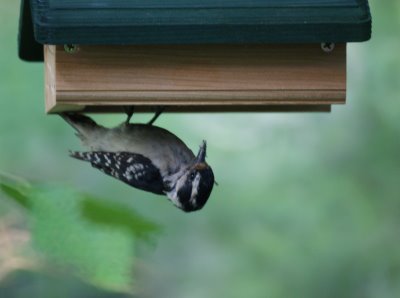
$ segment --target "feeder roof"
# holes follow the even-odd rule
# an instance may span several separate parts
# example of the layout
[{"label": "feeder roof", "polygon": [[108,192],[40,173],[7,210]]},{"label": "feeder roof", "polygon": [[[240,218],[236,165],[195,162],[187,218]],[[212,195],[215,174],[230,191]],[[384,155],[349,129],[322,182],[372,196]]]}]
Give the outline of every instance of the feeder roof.
[{"label": "feeder roof", "polygon": [[22,0],[20,28],[20,57],[26,60],[37,61],[43,59],[42,44],[112,44],[116,45],[131,44],[241,44],[339,42],[358,42],[368,40],[371,35],[371,18],[367,0],[29,0]]}]

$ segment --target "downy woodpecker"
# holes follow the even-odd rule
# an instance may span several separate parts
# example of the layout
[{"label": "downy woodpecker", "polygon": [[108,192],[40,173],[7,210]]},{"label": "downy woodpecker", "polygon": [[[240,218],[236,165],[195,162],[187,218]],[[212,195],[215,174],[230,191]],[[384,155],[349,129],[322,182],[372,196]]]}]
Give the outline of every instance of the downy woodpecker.
[{"label": "downy woodpecker", "polygon": [[212,169],[206,162],[206,141],[202,142],[197,156],[176,136],[167,130],[152,125],[157,116],[147,124],[134,124],[128,123],[132,114],[128,115],[127,121],[114,128],[106,128],[99,125],[90,118],[81,114],[69,113],[59,114],[77,131],[77,135],[88,150],[84,152],[70,152],[71,157],[88,162],[95,168],[129,185],[139,189],[161,195],[166,195],[175,206],[186,212],[191,212],[201,209],[207,201],[212,191],[214,183],[214,175]]}]

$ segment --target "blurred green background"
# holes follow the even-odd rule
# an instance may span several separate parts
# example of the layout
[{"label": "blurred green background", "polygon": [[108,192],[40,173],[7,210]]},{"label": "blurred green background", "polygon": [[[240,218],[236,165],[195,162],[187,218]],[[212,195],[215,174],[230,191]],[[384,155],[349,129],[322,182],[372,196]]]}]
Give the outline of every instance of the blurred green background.
[{"label": "blurred green background", "polygon": [[[39,297],[294,297],[400,297],[400,0],[370,0],[373,17],[373,37],[370,42],[348,45],[348,103],[344,106],[335,107],[331,114],[263,114],[163,115],[157,123],[173,131],[195,150],[203,138],[209,142],[208,159],[219,183],[205,209],[195,214],[185,214],[176,209],[165,199],[130,188],[67,156],[68,149],[78,149],[80,145],[73,132],[59,117],[44,115],[43,65],[20,62],[17,57],[17,32],[19,13],[19,1],[0,0],[0,178],[1,183],[0,200],[0,298]],[[123,121],[122,115],[96,116],[101,122],[111,126]],[[152,115],[136,115],[134,121],[145,122]]]}]

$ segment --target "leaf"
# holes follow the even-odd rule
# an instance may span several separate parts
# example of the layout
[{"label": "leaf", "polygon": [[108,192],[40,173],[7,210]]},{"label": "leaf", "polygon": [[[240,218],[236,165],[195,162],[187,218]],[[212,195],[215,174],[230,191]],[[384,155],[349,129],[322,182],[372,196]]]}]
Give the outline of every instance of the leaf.
[{"label": "leaf", "polygon": [[104,201],[102,201],[87,194],[82,202],[82,212],[85,217],[92,222],[104,225],[109,225],[119,227],[127,230],[140,239],[146,240],[148,241],[153,234],[157,234],[161,231],[161,227],[147,220],[143,217],[133,211],[133,210]]},{"label": "leaf", "polygon": [[132,286],[132,273],[134,262],[134,239],[129,232],[114,226],[99,225],[87,220],[82,215],[80,207],[82,196],[78,193],[71,190],[62,188],[54,189],[36,189],[32,199],[32,229],[35,248],[45,255],[51,260],[62,265],[70,267],[81,277],[100,287],[121,291],[129,291]]},{"label": "leaf", "polygon": [[56,264],[62,267],[70,268],[76,275],[98,287],[129,293],[133,285],[133,277],[135,242],[136,238],[147,240],[154,234],[160,232],[160,227],[142,217],[132,210],[119,205],[115,202],[111,203],[87,194],[83,194],[63,187],[41,187],[37,185],[30,185],[21,179],[9,175],[5,176],[0,174],[0,190],[26,208],[29,220],[34,248],[51,264]]},{"label": "leaf", "polygon": [[0,188],[8,197],[12,199],[25,208],[29,208],[29,198],[27,194],[31,189],[29,184],[23,179],[10,174],[6,173],[0,171]]},{"label": "leaf", "polygon": [[29,198],[26,196],[18,189],[14,186],[9,185],[4,183],[0,183],[0,188],[8,197],[13,199],[18,203],[24,207],[27,208],[29,208]]}]

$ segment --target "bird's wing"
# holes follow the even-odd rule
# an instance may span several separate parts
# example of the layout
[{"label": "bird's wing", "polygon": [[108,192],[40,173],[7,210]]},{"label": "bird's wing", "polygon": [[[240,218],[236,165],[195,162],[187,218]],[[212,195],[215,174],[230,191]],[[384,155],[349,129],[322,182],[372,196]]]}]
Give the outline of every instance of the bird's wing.
[{"label": "bird's wing", "polygon": [[96,168],[107,174],[128,184],[136,188],[158,194],[164,194],[164,184],[160,172],[149,159],[140,154],[125,152],[104,152],[98,151],[96,152],[71,152],[71,157],[81,160],[89,162]]}]

